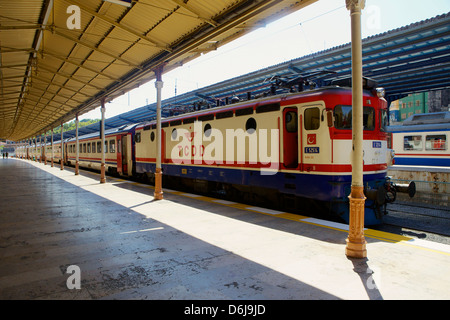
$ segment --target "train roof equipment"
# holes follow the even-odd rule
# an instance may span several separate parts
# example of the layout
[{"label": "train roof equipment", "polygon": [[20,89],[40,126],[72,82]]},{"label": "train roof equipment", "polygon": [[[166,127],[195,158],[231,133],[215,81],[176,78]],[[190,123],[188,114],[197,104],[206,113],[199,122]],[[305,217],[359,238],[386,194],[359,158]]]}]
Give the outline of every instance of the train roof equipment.
[{"label": "train roof equipment", "polygon": [[450,130],[450,110],[445,112],[440,112],[421,114],[416,114],[412,115],[403,121],[401,125],[392,125],[387,127],[387,131],[392,133],[396,132],[415,131],[443,130]]}]

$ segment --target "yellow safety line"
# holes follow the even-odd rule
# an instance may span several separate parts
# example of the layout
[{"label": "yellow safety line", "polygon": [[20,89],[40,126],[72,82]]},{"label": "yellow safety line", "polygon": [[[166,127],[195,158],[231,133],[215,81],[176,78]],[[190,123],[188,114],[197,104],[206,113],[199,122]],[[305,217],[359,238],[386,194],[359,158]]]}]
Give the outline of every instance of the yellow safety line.
[{"label": "yellow safety line", "polygon": [[[178,195],[202,201],[210,202],[216,204],[257,213],[293,221],[300,222],[330,229],[343,232],[349,232],[346,230],[335,227],[303,220],[311,217],[285,212],[274,214],[253,209],[251,205],[243,204],[233,201],[225,200],[232,203],[223,203],[219,201],[220,199],[200,195],[192,196],[187,192],[163,189],[164,192],[171,194]],[[450,256],[450,253],[430,248],[420,246],[406,242],[413,240],[414,238],[372,229],[365,229],[364,234],[365,237],[371,238],[387,242],[396,243],[407,246]],[[133,185],[154,189],[154,186],[147,185],[140,183],[130,183]],[[111,180],[120,181],[126,181],[118,178],[114,178]]]}]

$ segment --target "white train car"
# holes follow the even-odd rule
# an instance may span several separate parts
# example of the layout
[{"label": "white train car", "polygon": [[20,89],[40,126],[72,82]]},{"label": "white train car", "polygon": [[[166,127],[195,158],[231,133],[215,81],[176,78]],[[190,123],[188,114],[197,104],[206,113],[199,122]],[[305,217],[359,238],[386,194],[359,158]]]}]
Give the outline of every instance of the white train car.
[{"label": "white train car", "polygon": [[438,112],[440,113],[419,114],[413,115],[407,119],[400,125],[388,127],[388,132],[392,133],[392,148],[395,152],[395,165],[428,166],[433,166],[450,167],[450,152],[449,148],[450,130],[450,112]]}]

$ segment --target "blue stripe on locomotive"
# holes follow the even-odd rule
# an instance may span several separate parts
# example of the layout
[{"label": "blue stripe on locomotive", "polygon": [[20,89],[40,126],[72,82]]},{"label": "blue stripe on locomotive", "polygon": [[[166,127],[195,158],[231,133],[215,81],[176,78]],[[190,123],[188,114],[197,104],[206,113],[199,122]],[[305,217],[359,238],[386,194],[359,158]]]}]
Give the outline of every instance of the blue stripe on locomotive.
[{"label": "blue stripe on locomotive", "polygon": [[[332,209],[348,223],[349,219],[348,195],[350,194],[351,186],[351,175],[323,175],[299,173],[295,173],[277,172],[271,175],[262,175],[259,170],[251,170],[235,169],[215,167],[199,167],[192,165],[174,165],[162,164],[163,174],[173,176],[184,178],[199,179],[224,183],[275,189],[282,193],[305,197],[326,202],[333,202]],[[380,185],[384,184],[386,173],[364,174],[364,185],[375,189]],[[365,225],[372,225],[381,223],[381,220],[376,218],[375,211],[371,208],[373,202],[367,198],[365,212]],[[137,172],[155,172],[155,164],[137,162],[136,165]]]}]

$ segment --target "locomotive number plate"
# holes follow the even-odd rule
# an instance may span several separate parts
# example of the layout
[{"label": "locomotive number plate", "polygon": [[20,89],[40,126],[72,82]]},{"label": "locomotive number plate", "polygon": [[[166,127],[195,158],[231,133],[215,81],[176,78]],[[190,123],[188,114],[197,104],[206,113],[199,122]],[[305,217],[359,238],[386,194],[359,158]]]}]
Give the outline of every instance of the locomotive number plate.
[{"label": "locomotive number plate", "polygon": [[382,145],[381,141],[373,141],[372,144],[373,148],[381,148],[382,146]]},{"label": "locomotive number plate", "polygon": [[319,147],[305,147],[305,153],[319,153]]}]

